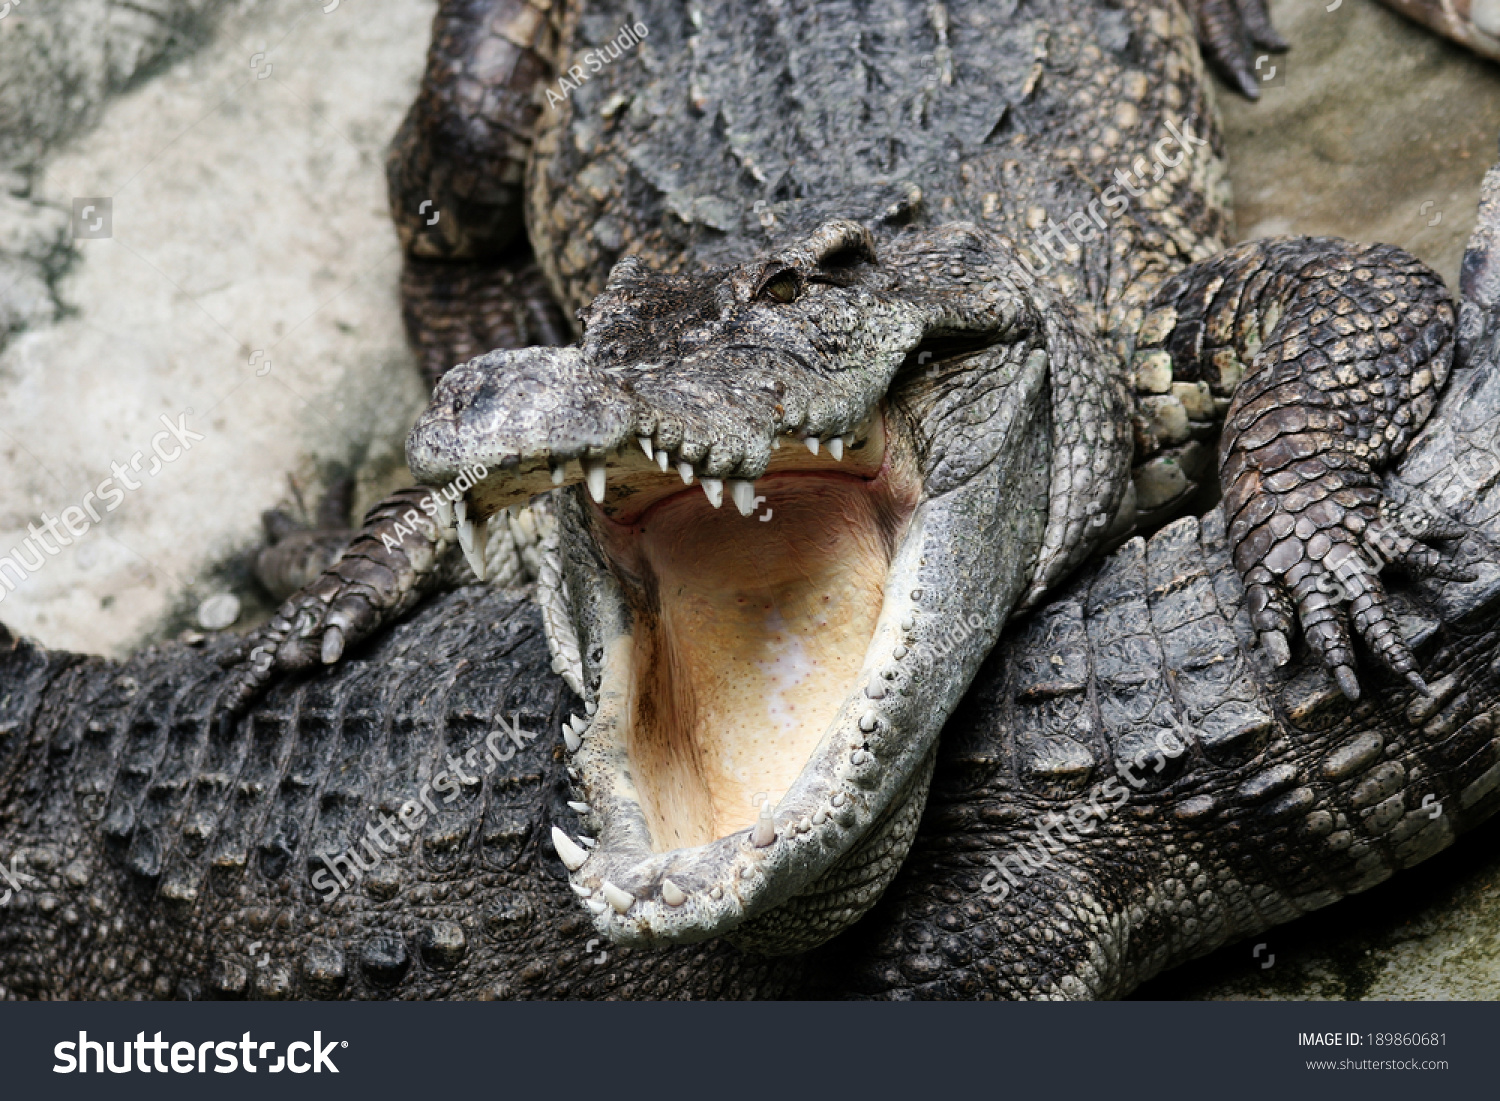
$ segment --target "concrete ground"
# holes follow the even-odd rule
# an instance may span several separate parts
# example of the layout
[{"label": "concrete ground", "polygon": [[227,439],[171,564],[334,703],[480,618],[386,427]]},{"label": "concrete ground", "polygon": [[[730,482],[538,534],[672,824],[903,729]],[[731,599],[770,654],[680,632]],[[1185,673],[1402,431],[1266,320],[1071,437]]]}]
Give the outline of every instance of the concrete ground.
[{"label": "concrete ground", "polygon": [[[424,395],[401,332],[395,291],[400,259],[385,208],[382,154],[417,86],[433,0],[71,0],[61,15],[39,4],[19,4],[0,24],[0,388],[0,555],[22,541],[40,516],[93,505],[102,518],[0,600],[0,619],[51,646],[117,654],[192,625],[205,599],[234,595],[241,629],[268,610],[247,573],[262,510],[294,501],[293,482],[309,505],[332,476],[356,474],[360,508],[403,479],[402,442]],[[1261,102],[1221,94],[1242,236],[1305,232],[1389,241],[1412,250],[1453,281],[1500,128],[1500,68],[1464,54],[1366,0],[1283,2],[1272,7],[1294,50],[1264,59]],[[1141,993],[1157,997],[1500,998],[1499,822],[1426,865],[1364,896],[1272,933],[1165,976]],[[150,459],[164,417],[203,437],[153,473]],[[111,464],[121,464],[127,489],[113,511],[103,511]]]}]

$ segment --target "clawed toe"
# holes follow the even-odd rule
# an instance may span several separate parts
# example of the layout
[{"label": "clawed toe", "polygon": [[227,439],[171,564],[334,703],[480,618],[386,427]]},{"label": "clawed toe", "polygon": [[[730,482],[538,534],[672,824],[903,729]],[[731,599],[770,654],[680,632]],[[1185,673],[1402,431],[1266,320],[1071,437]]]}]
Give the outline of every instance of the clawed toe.
[{"label": "clawed toe", "polygon": [[1261,93],[1253,58],[1255,50],[1284,51],[1289,44],[1272,26],[1266,0],[1189,0],[1189,8],[1193,15],[1200,45],[1211,63],[1248,98],[1257,99]]}]

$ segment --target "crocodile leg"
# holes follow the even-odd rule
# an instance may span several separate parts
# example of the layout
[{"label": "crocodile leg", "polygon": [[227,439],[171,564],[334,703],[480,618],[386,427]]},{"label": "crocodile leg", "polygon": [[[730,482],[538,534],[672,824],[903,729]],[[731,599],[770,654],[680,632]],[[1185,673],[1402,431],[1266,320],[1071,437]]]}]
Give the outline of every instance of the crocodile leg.
[{"label": "crocodile leg", "polygon": [[240,712],[266,685],[274,674],[337,662],[348,642],[364,637],[381,624],[406,613],[443,580],[442,560],[453,540],[451,527],[439,522],[422,507],[435,491],[415,486],[384,499],[368,512],[361,530],[345,550],[319,577],[288,599],[266,625],[225,656],[224,663],[237,666],[224,700],[230,712]]},{"label": "crocodile leg", "polygon": [[1468,577],[1422,543],[1445,532],[1395,511],[1380,487],[1379,474],[1400,454],[1427,418],[1450,369],[1454,344],[1455,312],[1439,276],[1392,245],[1361,246],[1335,239],[1293,238],[1251,242],[1188,268],[1161,286],[1142,328],[1133,363],[1136,374],[1157,370],[1170,358],[1173,379],[1202,382],[1220,399],[1233,393],[1220,446],[1220,474],[1234,562],[1245,583],[1252,624],[1276,664],[1287,665],[1295,618],[1310,646],[1350,699],[1359,698],[1350,624],[1387,669],[1421,685],[1415,662],[1391,613],[1378,572],[1387,563],[1417,574],[1459,579]]},{"label": "crocodile leg", "polygon": [[386,164],[390,210],[406,255],[401,291],[406,329],[430,386],[450,367],[493,349],[568,342],[567,320],[555,305],[526,243],[523,225],[522,185],[538,110],[532,89],[551,74],[556,35],[543,11],[521,0],[444,0],[436,16],[428,61],[419,93],[393,141]]}]

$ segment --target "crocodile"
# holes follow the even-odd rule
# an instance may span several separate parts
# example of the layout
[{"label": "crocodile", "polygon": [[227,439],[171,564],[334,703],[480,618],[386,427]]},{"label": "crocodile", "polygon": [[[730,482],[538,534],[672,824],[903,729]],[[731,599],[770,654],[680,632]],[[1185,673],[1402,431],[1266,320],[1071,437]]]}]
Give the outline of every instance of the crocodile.
[{"label": "crocodile", "polygon": [[[618,11],[445,4],[426,81],[391,161],[392,204],[408,248],[406,311],[435,399],[408,444],[413,471],[428,483],[379,505],[343,556],[246,646],[156,647],[120,667],[10,641],[14,808],[68,843],[25,850],[46,885],[16,926],[6,989],[23,993],[534,995],[1118,995],[1160,969],[1366,887],[1442,848],[1493,809],[1486,531],[1414,499],[1414,484],[1458,477],[1485,434],[1450,407],[1382,486],[1439,398],[1456,346],[1454,309],[1439,279],[1398,249],[1308,238],[1224,248],[1222,165],[1197,39],[1249,90],[1245,42],[1278,45],[1258,4],[1198,4],[1197,25],[1174,3],[892,6],[853,23],[816,10],[667,9],[600,37]],[[69,971],[42,927],[60,906],[82,952],[105,912],[133,912],[156,953]],[[1184,506],[1204,477],[1218,420],[1225,507],[1136,541],[1059,590],[1089,555]],[[413,176],[454,213],[438,238],[413,227]],[[557,322],[536,280],[582,324],[579,344],[522,347]],[[1468,348],[1482,345],[1488,251],[1474,251]],[[1373,552],[1439,584],[1387,595]],[[438,594],[456,557],[503,585]],[[1484,354],[1474,353],[1465,397],[1485,409]],[[450,142],[490,81],[486,120]],[[536,574],[538,611],[502,588]],[[602,936],[621,946],[610,965],[588,962]],[[1458,496],[1475,504],[1494,476],[1479,472]],[[534,96],[537,73],[565,73],[545,99]],[[1350,627],[1374,659],[1359,678]],[[1417,786],[1451,809],[1431,816]],[[1462,538],[1456,559],[1429,547]]]}]

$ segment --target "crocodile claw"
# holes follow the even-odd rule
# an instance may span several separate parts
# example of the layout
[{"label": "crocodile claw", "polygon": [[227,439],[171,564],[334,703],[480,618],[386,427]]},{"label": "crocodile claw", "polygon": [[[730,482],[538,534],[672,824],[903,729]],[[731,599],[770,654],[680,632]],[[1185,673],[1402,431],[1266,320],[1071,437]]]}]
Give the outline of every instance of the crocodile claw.
[{"label": "crocodile claw", "polygon": [[439,562],[453,540],[452,530],[436,521],[421,505],[432,490],[418,486],[393,495],[372,508],[359,535],[323,573],[284,602],[270,621],[219,660],[233,670],[221,704],[229,714],[238,714],[279,675],[337,663],[349,647],[412,608],[439,578]]},{"label": "crocodile claw", "polygon": [[1198,39],[1205,55],[1212,65],[1247,98],[1258,99],[1260,95],[1259,66],[1255,63],[1257,50],[1280,52],[1288,49],[1288,44],[1272,25],[1266,0],[1188,0],[1187,7],[1193,17]]}]

